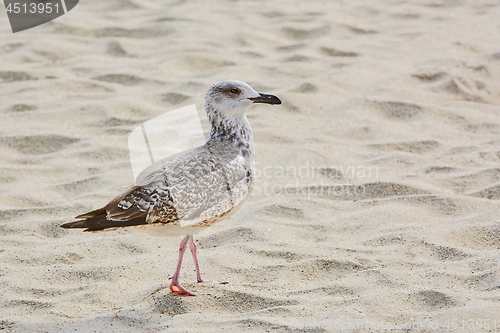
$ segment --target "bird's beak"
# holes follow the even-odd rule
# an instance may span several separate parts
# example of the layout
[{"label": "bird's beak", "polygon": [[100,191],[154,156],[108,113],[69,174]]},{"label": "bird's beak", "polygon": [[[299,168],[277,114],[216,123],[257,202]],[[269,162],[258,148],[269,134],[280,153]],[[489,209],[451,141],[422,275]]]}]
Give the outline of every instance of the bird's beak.
[{"label": "bird's beak", "polygon": [[247,98],[255,103],[263,103],[270,104],[274,105],[281,104],[281,100],[276,96],[268,94],[259,93],[260,96],[259,97],[249,98]]}]

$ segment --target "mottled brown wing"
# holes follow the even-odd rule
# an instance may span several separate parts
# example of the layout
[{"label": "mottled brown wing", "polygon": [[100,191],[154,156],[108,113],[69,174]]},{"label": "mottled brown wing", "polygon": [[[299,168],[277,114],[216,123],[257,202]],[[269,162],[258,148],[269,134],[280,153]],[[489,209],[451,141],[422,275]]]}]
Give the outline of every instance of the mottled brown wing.
[{"label": "mottled brown wing", "polygon": [[245,177],[247,168],[244,164],[244,159],[238,156],[239,149],[225,145],[201,146],[194,150],[188,155],[175,160],[171,161],[145,178],[144,182],[131,188],[110,202],[103,208],[78,216],[79,220],[64,224],[60,227],[67,228],[85,228],[90,231],[155,223],[168,223],[180,220],[187,221],[196,221],[221,214],[235,205],[232,196],[232,187]]},{"label": "mottled brown wing", "polygon": [[[110,228],[124,227],[147,224],[151,206],[164,207],[157,202],[163,199],[168,207],[168,191],[162,191],[158,189],[134,186],[110,202],[103,208],[77,216],[76,218],[81,220],[70,222],[62,225],[63,228],[88,228],[84,231],[95,231]],[[169,222],[177,220],[174,209],[170,209],[172,215],[164,214],[164,222]]]}]

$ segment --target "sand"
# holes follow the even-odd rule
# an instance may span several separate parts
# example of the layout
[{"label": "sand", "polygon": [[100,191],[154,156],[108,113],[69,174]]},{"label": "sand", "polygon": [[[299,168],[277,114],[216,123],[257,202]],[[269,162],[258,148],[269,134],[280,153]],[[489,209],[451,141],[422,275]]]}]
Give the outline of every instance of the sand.
[{"label": "sand", "polygon": [[[68,14],[37,28],[12,35],[5,13],[0,15],[0,332],[268,332],[388,331],[395,332],[480,331],[480,326],[500,330],[500,43],[500,5],[497,0],[329,1],[214,1],[84,0]],[[178,297],[168,291],[168,277],[173,274],[180,238],[156,238],[131,230],[91,233],[57,227],[80,213],[101,207],[134,181],[127,148],[128,134],[143,122],[174,109],[193,104],[202,109],[204,93],[212,83],[229,78],[247,82],[259,91],[278,95],[284,103],[279,107],[256,106],[247,113],[253,128],[260,176],[253,194],[237,214],[197,235],[201,270],[205,279],[229,281],[226,285],[196,285],[192,259],[186,255],[180,282],[203,295],[199,297]]]}]

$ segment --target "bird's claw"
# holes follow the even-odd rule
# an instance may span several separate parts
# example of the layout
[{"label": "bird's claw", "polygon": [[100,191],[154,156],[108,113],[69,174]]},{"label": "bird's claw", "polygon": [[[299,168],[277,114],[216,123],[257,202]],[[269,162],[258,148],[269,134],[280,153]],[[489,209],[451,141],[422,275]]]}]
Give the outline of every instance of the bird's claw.
[{"label": "bird's claw", "polygon": [[175,293],[175,294],[191,296],[200,296],[200,294],[195,293],[188,290],[179,284],[171,284],[170,287],[171,292]]}]

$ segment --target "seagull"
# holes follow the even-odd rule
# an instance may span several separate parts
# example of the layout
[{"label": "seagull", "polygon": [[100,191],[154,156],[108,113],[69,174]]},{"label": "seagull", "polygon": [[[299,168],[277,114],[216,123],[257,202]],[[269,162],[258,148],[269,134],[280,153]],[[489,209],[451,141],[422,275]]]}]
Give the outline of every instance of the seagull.
[{"label": "seagull", "polygon": [[258,93],[246,83],[234,79],[213,84],[208,90],[205,96],[205,108],[210,124],[210,133],[204,144],[168,160],[138,183],[99,209],[77,216],[74,221],[61,225],[62,228],[87,228],[83,231],[95,232],[123,228],[134,228],[154,236],[166,237],[185,236],[180,244],[178,261],[174,274],[171,279],[170,289],[174,294],[197,296],[198,294],[188,290],[178,282],[184,253],[189,245],[194,262],[198,283],[210,283],[201,277],[193,235],[210,226],[232,216],[241,206],[248,197],[253,187],[255,175],[255,166],[252,130],[245,113],[253,104],[262,103],[274,105],[281,104],[280,99],[273,95]]}]

